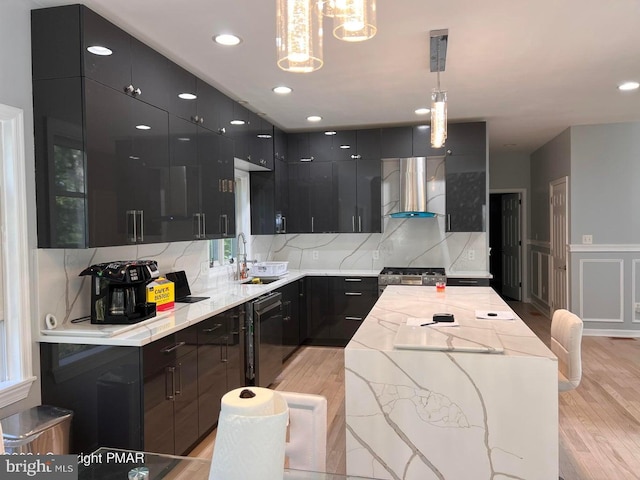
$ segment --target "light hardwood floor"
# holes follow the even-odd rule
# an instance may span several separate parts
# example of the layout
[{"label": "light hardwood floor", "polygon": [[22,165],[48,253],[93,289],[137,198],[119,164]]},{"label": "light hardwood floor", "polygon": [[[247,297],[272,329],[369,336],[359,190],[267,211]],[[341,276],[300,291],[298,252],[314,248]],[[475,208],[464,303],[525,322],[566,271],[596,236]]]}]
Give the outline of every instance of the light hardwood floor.
[{"label": "light hardwood floor", "polygon": [[[582,348],[583,378],[577,389],[559,395],[560,474],[566,480],[640,480],[640,340],[605,337],[583,337]],[[303,347],[287,363],[275,386],[276,390],[293,391],[326,395],[328,402],[327,472],[345,473],[344,363],[342,348]],[[509,302],[510,306],[548,346],[550,334],[550,320],[527,303]],[[195,448],[190,455],[211,458],[215,436],[215,431]]]}]

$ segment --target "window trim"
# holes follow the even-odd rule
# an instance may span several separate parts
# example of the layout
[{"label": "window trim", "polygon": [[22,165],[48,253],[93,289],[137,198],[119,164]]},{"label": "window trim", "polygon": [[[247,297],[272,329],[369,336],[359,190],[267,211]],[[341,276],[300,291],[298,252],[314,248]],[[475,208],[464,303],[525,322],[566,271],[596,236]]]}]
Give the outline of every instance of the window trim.
[{"label": "window trim", "polygon": [[31,272],[29,262],[29,249],[27,216],[24,129],[24,114],[22,109],[0,104],[0,204],[2,219],[2,244],[4,287],[5,330],[7,362],[7,381],[0,382],[0,409],[27,397],[33,382],[37,380],[32,371],[32,321],[30,304],[31,290]]}]

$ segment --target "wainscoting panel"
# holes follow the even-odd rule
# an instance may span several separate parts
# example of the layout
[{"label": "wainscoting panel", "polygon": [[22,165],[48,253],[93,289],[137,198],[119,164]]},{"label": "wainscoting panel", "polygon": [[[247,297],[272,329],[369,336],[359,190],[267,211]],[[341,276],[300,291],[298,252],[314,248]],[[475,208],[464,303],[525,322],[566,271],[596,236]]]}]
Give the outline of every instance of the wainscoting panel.
[{"label": "wainscoting panel", "polygon": [[640,260],[634,259],[632,262],[631,272],[632,276],[632,290],[631,301],[632,323],[640,323]]},{"label": "wainscoting panel", "polygon": [[579,292],[580,316],[584,322],[624,322],[624,270],[623,259],[615,258],[599,259],[581,259],[579,263]]}]

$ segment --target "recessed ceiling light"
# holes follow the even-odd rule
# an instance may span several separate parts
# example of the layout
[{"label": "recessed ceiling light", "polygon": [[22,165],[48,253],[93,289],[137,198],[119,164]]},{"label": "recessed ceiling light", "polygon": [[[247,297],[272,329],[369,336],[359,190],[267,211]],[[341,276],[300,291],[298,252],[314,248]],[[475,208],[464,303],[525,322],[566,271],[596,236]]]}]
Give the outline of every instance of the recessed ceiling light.
[{"label": "recessed ceiling light", "polygon": [[235,125],[244,125],[246,121],[237,119],[236,120],[232,120],[231,119],[230,124]]},{"label": "recessed ceiling light", "polygon": [[185,100],[193,100],[197,98],[198,97],[194,94],[190,93],[181,93],[177,95],[179,96],[178,97]]},{"label": "recessed ceiling light", "polygon": [[277,86],[273,88],[272,91],[278,94],[288,94],[292,92],[292,90],[290,87],[284,86]]},{"label": "recessed ceiling light", "polygon": [[640,83],[633,81],[628,81],[630,82],[625,82],[619,85],[618,88],[619,90],[624,91],[636,90],[636,89],[640,88]]},{"label": "recessed ceiling light", "polygon": [[430,127],[430,125],[419,125],[417,128],[422,130],[429,129]]},{"label": "recessed ceiling light", "polygon": [[429,108],[419,108],[415,110],[415,113],[418,115],[425,115],[431,112]]},{"label": "recessed ceiling light", "polygon": [[95,46],[91,46],[87,47],[87,49],[90,53],[101,56],[108,56],[113,54],[112,50],[106,47],[97,45]]},{"label": "recessed ceiling light", "polygon": [[214,36],[213,39],[218,44],[226,46],[234,46],[240,44],[241,40],[238,36],[230,34],[220,34]]},{"label": "recessed ceiling light", "polygon": [[338,134],[337,133],[336,131],[325,131],[324,134],[329,136],[334,135]]},{"label": "recessed ceiling light", "polygon": [[321,116],[314,115],[306,117],[308,118],[306,119],[311,122],[318,122],[323,119],[322,118]]},{"label": "recessed ceiling light", "polygon": [[150,130],[151,128],[150,126],[142,124],[138,125],[137,124],[135,128],[141,130]]}]

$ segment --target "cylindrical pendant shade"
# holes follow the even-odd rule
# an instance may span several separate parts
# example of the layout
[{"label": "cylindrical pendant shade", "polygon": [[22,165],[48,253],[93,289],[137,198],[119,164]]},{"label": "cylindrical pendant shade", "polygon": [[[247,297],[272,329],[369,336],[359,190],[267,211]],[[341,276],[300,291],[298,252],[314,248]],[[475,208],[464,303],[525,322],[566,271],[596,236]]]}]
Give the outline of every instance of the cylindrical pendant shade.
[{"label": "cylindrical pendant shade", "polygon": [[434,148],[443,148],[447,135],[447,92],[440,90],[434,90],[431,97],[432,101],[431,106],[431,146]]},{"label": "cylindrical pendant shade", "polygon": [[335,37],[341,40],[353,42],[362,41],[372,38],[377,33],[376,12],[376,0],[335,0],[334,11],[334,26],[333,33]]},{"label": "cylindrical pendant shade", "polygon": [[277,65],[283,70],[291,72],[306,73],[314,71],[322,67],[323,63],[323,42],[322,15],[320,9],[322,4],[316,0],[277,0]]}]

